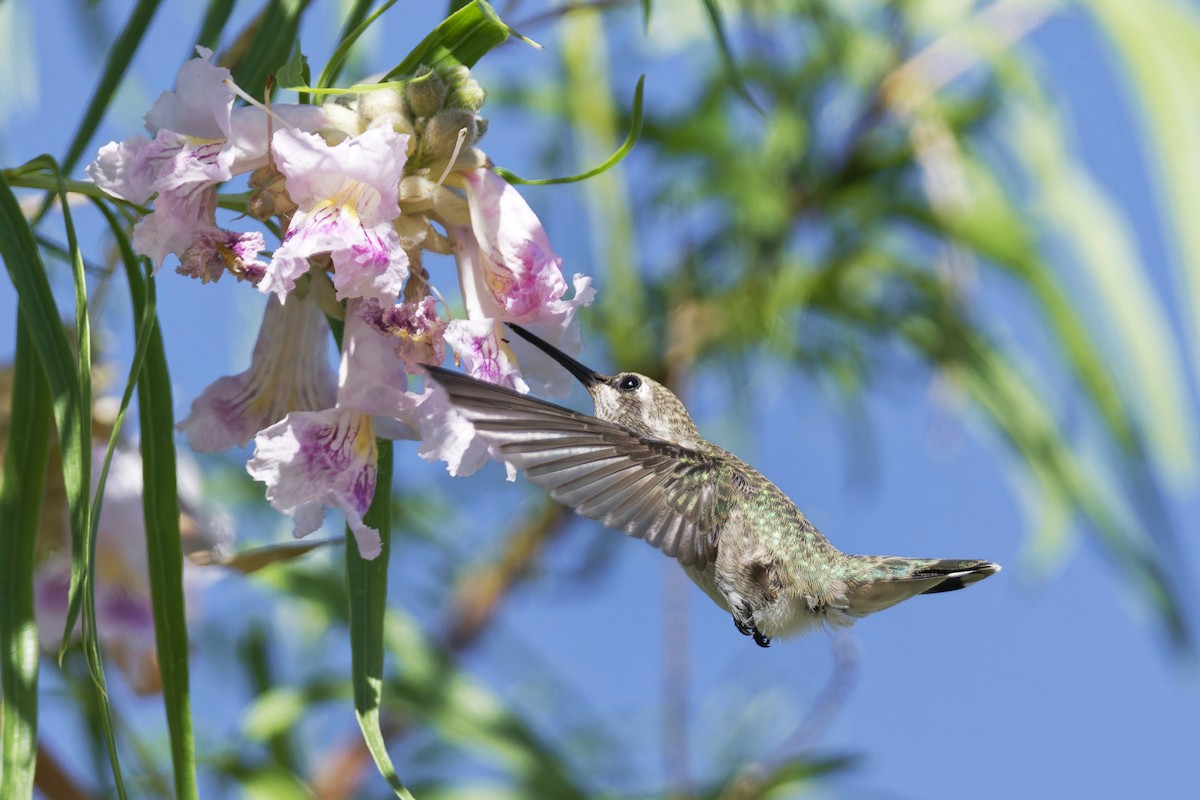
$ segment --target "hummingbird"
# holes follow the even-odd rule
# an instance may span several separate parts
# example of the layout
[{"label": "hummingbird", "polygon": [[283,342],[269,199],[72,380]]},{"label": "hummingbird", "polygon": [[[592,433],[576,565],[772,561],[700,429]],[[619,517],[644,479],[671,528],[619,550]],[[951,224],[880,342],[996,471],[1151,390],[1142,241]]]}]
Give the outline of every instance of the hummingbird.
[{"label": "hummingbird", "polygon": [[846,554],[832,545],[782,490],[737,456],[703,439],[681,400],[662,384],[633,371],[604,376],[517,325],[507,324],[514,332],[553,358],[585,386],[596,406],[593,417],[440,367],[426,366],[430,377],[446,391],[452,407],[468,419],[497,456],[522,471],[530,481],[579,514],[643,540],[679,561],[688,576],[720,607],[730,613],[737,630],[764,648],[776,637],[788,637],[822,626],[841,627],[919,594],[934,594],[961,589],[1001,570],[998,564],[985,560],[921,558]]}]

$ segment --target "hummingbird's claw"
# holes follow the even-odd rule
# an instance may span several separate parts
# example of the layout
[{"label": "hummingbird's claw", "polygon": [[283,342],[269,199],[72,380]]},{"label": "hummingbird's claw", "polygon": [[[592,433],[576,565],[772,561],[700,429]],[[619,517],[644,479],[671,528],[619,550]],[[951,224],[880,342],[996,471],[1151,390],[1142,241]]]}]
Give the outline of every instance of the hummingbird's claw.
[{"label": "hummingbird's claw", "polygon": [[756,644],[763,648],[770,647],[771,639],[762,634],[757,628],[752,621],[752,616],[748,609],[748,606],[742,606],[742,616],[734,615],[733,620],[736,629],[743,635],[748,636],[752,636]]}]

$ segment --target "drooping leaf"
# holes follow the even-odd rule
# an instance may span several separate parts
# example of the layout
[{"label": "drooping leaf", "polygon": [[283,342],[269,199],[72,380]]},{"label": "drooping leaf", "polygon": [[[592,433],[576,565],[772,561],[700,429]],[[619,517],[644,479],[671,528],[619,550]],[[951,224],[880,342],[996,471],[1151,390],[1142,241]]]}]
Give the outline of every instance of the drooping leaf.
[{"label": "drooping leaf", "polygon": [[387,600],[387,570],[390,551],[391,491],[393,450],[390,440],[379,440],[375,495],[363,521],[366,525],[377,530],[382,540],[382,553],[376,558],[368,561],[360,555],[351,529],[346,530],[346,574],[349,597],[348,616],[352,662],[351,668],[355,710],[367,746],[380,772],[400,799],[412,800],[412,796],[398,775],[388,753],[379,718],[383,680],[384,653],[383,629]]},{"label": "drooping leaf", "polygon": [[38,682],[39,646],[34,606],[34,573],[37,538],[51,434],[51,394],[23,313],[18,311],[11,407],[11,420],[0,476],[0,575],[0,645],[0,797],[25,800],[32,797],[38,738]]},{"label": "drooping leaf", "polygon": [[487,53],[516,33],[501,20],[490,4],[484,0],[473,0],[445,19],[400,62],[384,76],[383,82],[414,74],[420,65],[434,69],[443,66],[472,66]]},{"label": "drooping leaf", "polygon": [[643,101],[645,76],[641,75],[635,88],[631,114],[630,129],[623,143],[614,153],[597,166],[572,176],[546,179],[525,179],[505,169],[497,167],[493,170],[506,179],[509,183],[525,185],[545,185],[574,183],[601,175],[619,164],[633,148],[641,134],[643,119]]}]

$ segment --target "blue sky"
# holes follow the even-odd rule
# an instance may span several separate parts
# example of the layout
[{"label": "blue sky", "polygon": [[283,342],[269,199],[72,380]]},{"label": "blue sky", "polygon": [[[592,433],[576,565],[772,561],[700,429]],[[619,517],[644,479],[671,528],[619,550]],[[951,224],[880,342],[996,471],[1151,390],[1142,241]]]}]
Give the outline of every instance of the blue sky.
[{"label": "blue sky", "polygon": [[[763,367],[751,371],[764,402],[744,429],[698,413],[701,429],[754,464],[789,493],[836,545],[847,551],[993,559],[1006,570],[965,592],[913,599],[854,628],[857,666],[847,700],[815,748],[816,753],[860,753],[859,768],[823,790],[830,797],[922,798],[951,792],[969,797],[1174,795],[1190,773],[1192,752],[1200,736],[1200,685],[1193,665],[1171,657],[1145,611],[1090,541],[1077,539],[1063,564],[1047,570],[1026,563],[1026,517],[1013,491],[1010,463],[979,429],[930,403],[928,375],[891,380],[867,400],[874,433],[870,478],[862,480],[840,417],[821,391],[803,378],[779,379]],[[612,569],[583,584],[570,571],[597,537],[617,536],[580,520],[554,545],[537,577],[512,599],[498,635],[490,636],[467,660],[492,686],[534,712],[552,732],[558,695],[528,676],[531,662],[551,662],[570,691],[604,720],[607,736],[637,742],[645,757],[612,777],[614,788],[655,787],[662,779],[660,751],[665,597],[675,565],[632,539],[615,545]],[[708,763],[769,752],[799,721],[830,675],[831,639],[821,634],[761,650],[736,634],[728,617],[691,585],[684,590],[690,674],[691,772],[703,779]],[[1104,44],[1079,13],[1047,23],[1029,42],[1059,93],[1081,158],[1134,223],[1139,245],[1160,291],[1170,293],[1169,253],[1126,99],[1104,58]],[[170,358],[176,359],[176,403],[179,414],[211,379],[243,367],[260,299],[227,282],[204,288],[164,271],[159,301]],[[80,58],[72,25],[76,5],[15,4],[35,19],[40,106],[8,114],[0,141],[0,163],[11,166],[44,151],[61,153],[92,79],[91,58]],[[168,3],[138,64],[139,89],[131,89],[97,141],[130,136],[153,96],[168,85],[196,26],[192,7]],[[1182,539],[1189,601],[1200,569],[1200,502],[1194,490],[1170,498],[1170,509]],[[465,519],[487,527],[500,507],[537,502],[528,485],[501,486],[494,466],[476,480],[494,504],[476,504]],[[557,244],[587,235],[583,223],[564,211],[553,188],[525,190]],[[520,174],[541,174],[538,165],[513,135],[493,125],[484,144],[497,160]],[[401,477],[414,483],[441,482],[440,467],[415,460],[413,446],[400,446]],[[534,70],[553,70],[553,56],[507,53],[505,59],[527,58]],[[13,292],[0,283],[0,321],[13,319]],[[619,368],[587,346],[582,360],[600,370]],[[0,325],[0,357],[12,352],[12,325]],[[433,18],[425,8],[410,28],[423,34]],[[693,393],[720,392],[721,384],[701,378]],[[217,687],[198,685],[198,706]],[[313,63],[321,64],[323,44],[313,43]],[[587,408],[581,392],[570,403]]]}]

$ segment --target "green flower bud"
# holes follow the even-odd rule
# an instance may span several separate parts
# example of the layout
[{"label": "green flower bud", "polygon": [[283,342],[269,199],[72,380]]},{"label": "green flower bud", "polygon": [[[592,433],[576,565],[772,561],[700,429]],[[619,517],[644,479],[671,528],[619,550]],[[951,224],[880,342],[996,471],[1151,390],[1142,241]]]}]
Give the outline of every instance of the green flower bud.
[{"label": "green flower bud", "polygon": [[442,109],[446,100],[448,89],[447,85],[441,78],[426,67],[420,67],[413,81],[405,86],[405,99],[412,116],[416,118],[432,117]]},{"label": "green flower bud", "polygon": [[471,76],[469,70],[465,67],[459,66],[447,71],[444,77],[449,88],[448,96],[444,105],[448,108],[467,109],[474,112],[479,111],[485,103],[486,93]]},{"label": "green flower bud", "polygon": [[466,129],[466,135],[461,147],[466,148],[472,146],[478,138],[477,117],[473,112],[463,109],[448,109],[437,114],[426,123],[422,140],[422,149],[427,156],[432,158],[449,156],[457,145],[460,130]]}]

